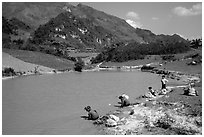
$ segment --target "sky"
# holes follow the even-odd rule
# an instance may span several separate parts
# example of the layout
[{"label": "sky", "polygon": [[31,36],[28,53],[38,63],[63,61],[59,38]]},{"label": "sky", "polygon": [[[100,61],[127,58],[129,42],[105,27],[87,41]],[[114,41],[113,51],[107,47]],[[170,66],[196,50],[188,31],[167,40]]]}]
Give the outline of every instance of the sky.
[{"label": "sky", "polygon": [[[184,38],[189,39],[197,38],[201,38],[202,36],[202,2],[125,2],[121,1],[119,2],[80,2],[81,3],[92,7],[96,9],[123,19],[134,27],[139,27],[139,28],[151,30],[153,33],[158,34],[166,34],[170,35],[174,34],[178,34]],[[70,2],[70,5],[71,4],[76,6],[79,2]]]}]

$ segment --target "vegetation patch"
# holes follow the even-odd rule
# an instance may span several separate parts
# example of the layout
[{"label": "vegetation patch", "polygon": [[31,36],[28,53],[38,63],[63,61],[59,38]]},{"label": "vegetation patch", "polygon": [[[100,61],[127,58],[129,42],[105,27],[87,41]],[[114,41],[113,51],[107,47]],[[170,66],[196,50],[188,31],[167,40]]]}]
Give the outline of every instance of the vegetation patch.
[{"label": "vegetation patch", "polygon": [[80,72],[82,72],[82,68],[83,69],[85,65],[81,58],[78,58],[78,60],[74,65],[74,70]]},{"label": "vegetation patch", "polygon": [[31,63],[40,65],[51,68],[59,70],[63,70],[72,69],[74,65],[74,62],[71,61],[66,59],[62,58],[47,54],[39,52],[33,51],[18,50],[10,49],[4,49],[3,47],[3,52],[5,52],[16,58],[17,58],[23,61]]},{"label": "vegetation patch", "polygon": [[13,68],[9,67],[4,67],[6,68],[3,68],[2,72],[2,76],[4,77],[7,76],[5,77],[11,76],[15,76],[16,74],[16,73]]},{"label": "vegetation patch", "polygon": [[118,44],[113,44],[111,47],[105,48],[104,49],[96,58],[92,60],[92,63],[98,63],[104,61],[109,62],[107,61],[118,62],[122,62],[130,60],[134,60],[143,59],[148,55],[166,55],[164,56],[163,56],[163,60],[169,60],[174,58],[174,54],[186,52],[190,49],[189,43],[187,42],[176,42],[172,41],[168,42],[164,42],[162,43],[157,41],[157,42],[145,44],[140,44],[136,42],[132,42],[125,44],[124,42],[116,43]]}]

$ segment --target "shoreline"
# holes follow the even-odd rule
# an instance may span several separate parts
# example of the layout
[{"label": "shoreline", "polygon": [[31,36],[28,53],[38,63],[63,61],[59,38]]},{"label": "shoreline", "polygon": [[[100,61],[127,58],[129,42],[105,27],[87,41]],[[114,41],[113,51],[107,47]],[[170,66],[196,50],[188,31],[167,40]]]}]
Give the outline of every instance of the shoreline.
[{"label": "shoreline", "polygon": [[7,80],[16,78],[30,76],[36,75],[40,75],[53,74],[57,74],[64,73],[66,72],[56,71],[57,72],[50,71],[44,72],[46,71],[39,71],[41,72],[33,73],[29,73],[20,75],[10,76],[6,76],[2,77],[2,80]]},{"label": "shoreline", "polygon": [[[26,73],[26,74],[11,76],[5,76],[3,77],[2,75],[2,80],[6,80],[19,77],[26,76],[38,75],[51,74],[57,74],[61,73],[74,72],[74,70],[64,71],[58,71],[54,70],[56,71],[40,71],[36,73],[32,72]],[[200,82],[200,77],[190,74],[186,74],[179,71],[170,71],[166,70],[167,72],[171,72],[171,74],[176,74],[176,78],[177,77],[181,78],[178,80],[183,79],[183,81],[187,82],[188,81],[193,81]],[[123,72],[132,71],[139,71],[144,72],[140,69],[142,68],[137,67],[136,69],[128,69],[108,68],[109,69],[105,68],[101,68],[87,69],[81,71],[83,72],[90,72],[107,71],[119,71]],[[171,79],[175,79],[175,77],[170,77]],[[157,75],[161,75],[156,73],[155,73]],[[149,73],[153,73],[155,72],[151,72]],[[147,72],[149,71],[144,71]]]},{"label": "shoreline", "polygon": [[[155,98],[146,98],[140,101],[140,98],[136,98],[136,105],[134,105],[118,109],[116,111],[106,114],[109,115],[113,115],[117,117],[118,121],[111,119],[112,121],[107,123],[103,123],[104,125],[99,124],[100,128],[99,127],[99,132],[103,135],[202,135],[202,109],[200,114],[192,115],[185,112],[189,109],[189,104],[184,102],[182,100],[174,102],[175,101],[163,101],[163,99],[170,98],[172,92],[176,92],[186,86],[176,86],[171,88],[170,92],[168,92]],[[202,101],[200,105],[202,106]]]},{"label": "shoreline", "polygon": [[[183,92],[183,88],[185,88],[189,82],[193,82],[195,84],[201,82],[201,77],[196,74],[190,74],[178,71],[164,70],[159,69],[150,70],[143,72],[147,72],[152,73],[159,75],[165,75],[172,79],[176,81],[176,77],[178,77],[177,81],[181,80],[185,83],[184,85],[168,86],[166,87],[171,89],[170,91],[163,95],[158,97],[149,99],[149,98],[144,99],[140,101],[140,97],[136,97],[135,101],[139,104],[119,109],[110,114],[118,117],[118,121],[111,119],[113,123],[108,123],[109,125],[107,127],[107,123],[100,128],[101,134],[110,135],[181,135],[179,134],[188,135],[202,135],[202,107],[201,108],[201,115],[197,113],[195,117],[190,114],[185,114],[189,106],[184,103],[183,104],[183,100],[178,100],[174,102],[169,101],[168,102],[168,98],[175,97],[171,94],[178,92]],[[150,66],[151,62],[150,64],[146,64],[146,66]],[[162,102],[161,100],[167,100],[167,101]],[[176,121],[184,121],[180,123]],[[162,72],[163,73],[157,73],[158,71]],[[174,75],[174,78],[169,76]],[[202,101],[200,105],[202,106]],[[142,72],[141,67],[140,70]],[[202,88],[201,91],[202,93]],[[106,113],[109,114],[111,113]]]}]

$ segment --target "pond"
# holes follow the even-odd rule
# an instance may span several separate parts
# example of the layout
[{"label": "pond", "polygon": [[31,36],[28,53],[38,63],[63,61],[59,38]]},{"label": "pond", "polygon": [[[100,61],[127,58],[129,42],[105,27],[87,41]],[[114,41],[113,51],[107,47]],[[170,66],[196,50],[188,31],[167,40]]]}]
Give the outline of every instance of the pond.
[{"label": "pond", "polygon": [[118,108],[113,106],[116,105],[118,101],[118,95],[125,93],[130,96],[130,101],[133,102],[137,96],[144,94],[147,90],[148,86],[151,86],[155,89],[160,88],[160,77],[154,74],[137,71],[124,72],[114,71],[111,72],[107,71],[102,71],[100,72],[65,73],[59,74],[46,75],[22,77],[2,81],[2,133],[5,135],[74,135],[85,135],[98,134],[98,130],[92,123],[92,121],[85,120],[80,117],[88,114],[84,111],[84,107],[88,105],[97,110],[100,115],[103,115]]}]

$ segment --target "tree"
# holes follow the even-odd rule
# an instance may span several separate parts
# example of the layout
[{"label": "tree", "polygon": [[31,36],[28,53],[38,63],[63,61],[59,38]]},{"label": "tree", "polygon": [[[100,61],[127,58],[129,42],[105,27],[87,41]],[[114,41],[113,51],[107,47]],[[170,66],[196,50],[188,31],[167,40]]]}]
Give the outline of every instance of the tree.
[{"label": "tree", "polygon": [[191,42],[191,47],[194,48],[202,47],[202,39],[193,39]]},{"label": "tree", "polygon": [[4,68],[4,70],[2,70],[2,75],[5,76],[12,76],[16,75],[16,74],[13,68],[10,67],[6,68],[8,67]]},{"label": "tree", "polygon": [[74,68],[75,71],[82,72],[82,70],[85,64],[84,63],[81,58],[78,58],[78,61],[75,63]]}]

